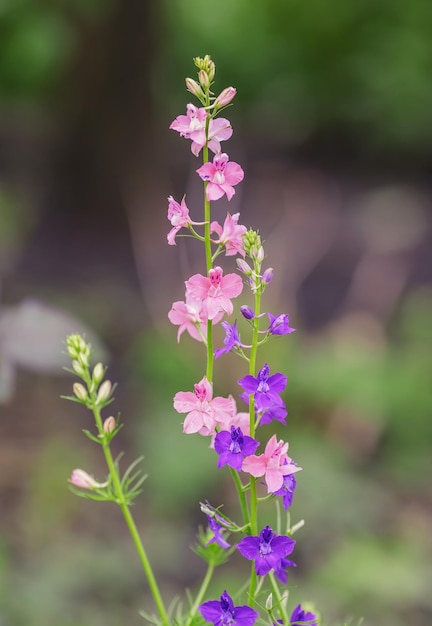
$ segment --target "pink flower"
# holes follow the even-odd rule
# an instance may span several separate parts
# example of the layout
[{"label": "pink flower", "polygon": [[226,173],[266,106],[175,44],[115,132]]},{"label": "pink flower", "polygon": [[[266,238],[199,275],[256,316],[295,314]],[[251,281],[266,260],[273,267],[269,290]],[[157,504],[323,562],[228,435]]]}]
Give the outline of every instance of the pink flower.
[{"label": "pink flower", "polygon": [[243,460],[242,470],[250,474],[255,477],[265,476],[265,480],[267,485],[268,493],[273,493],[279,490],[283,485],[284,476],[289,475],[301,470],[302,468],[297,466],[287,455],[288,447],[288,443],[284,443],[281,439],[279,442],[274,434],[267,443],[264,454],[258,455],[251,455]]},{"label": "pink flower", "polygon": [[187,296],[203,301],[206,308],[208,319],[214,320],[219,313],[224,312],[231,316],[233,309],[231,299],[240,295],[243,288],[243,283],[241,277],[236,274],[229,274],[223,277],[223,271],[221,267],[217,267],[210,270],[208,277],[198,274],[193,275],[190,279],[185,282]]},{"label": "pink flower", "polygon": [[180,413],[188,413],[183,424],[183,433],[190,434],[198,432],[202,435],[214,435],[216,431],[216,426],[225,420],[232,410],[232,400],[228,398],[218,397],[212,399],[212,387],[205,375],[200,382],[194,385],[194,392],[178,392],[174,398],[174,408]]},{"label": "pink flower", "polygon": [[241,254],[244,258],[245,254],[243,243],[243,235],[247,232],[247,228],[242,225],[238,225],[239,213],[232,215],[232,217],[228,212],[223,227],[216,221],[211,223],[211,232],[215,232],[219,235],[219,239],[215,240],[215,243],[225,246],[226,252],[226,256],[231,256],[237,254]]},{"label": "pink flower", "polygon": [[[198,156],[202,148],[206,143],[206,121],[208,114],[204,107],[199,108],[189,103],[187,106],[187,115],[178,115],[168,128],[178,131],[181,136],[192,140],[191,149],[194,155]],[[217,118],[209,120],[208,137],[208,147],[212,152],[217,153],[221,151],[220,141],[229,139],[233,132],[229,121],[223,118]]]},{"label": "pink flower", "polygon": [[206,188],[206,197],[209,202],[221,198],[225,193],[230,201],[235,193],[233,186],[242,181],[244,177],[244,173],[240,165],[234,162],[230,162],[227,153],[221,153],[215,155],[213,159],[213,163],[207,162],[198,169],[197,172],[203,181],[209,181]]},{"label": "pink flower", "polygon": [[108,485],[108,481],[101,483],[97,482],[95,479],[82,469],[74,469],[69,480],[70,483],[76,487],[84,489],[100,489],[105,487]]},{"label": "pink flower", "polygon": [[192,223],[189,216],[189,211],[185,201],[185,195],[183,198],[180,205],[171,195],[167,198],[169,203],[168,208],[168,217],[173,227],[167,235],[168,245],[175,245],[175,238],[178,231],[182,228],[187,226]]},{"label": "pink flower", "polygon": [[207,335],[207,312],[201,300],[186,295],[186,301],[178,301],[174,302],[171,309],[168,314],[168,318],[172,324],[179,325],[177,339],[178,343],[183,332],[187,331],[191,337],[199,341],[203,341]]}]

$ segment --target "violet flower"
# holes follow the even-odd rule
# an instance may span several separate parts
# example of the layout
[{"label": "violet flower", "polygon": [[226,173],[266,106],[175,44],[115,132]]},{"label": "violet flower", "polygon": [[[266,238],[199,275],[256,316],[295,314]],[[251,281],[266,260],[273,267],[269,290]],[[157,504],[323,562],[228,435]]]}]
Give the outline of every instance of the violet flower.
[{"label": "violet flower", "polygon": [[282,561],[293,551],[296,541],[287,536],[279,536],[274,533],[270,526],[266,526],[261,531],[259,536],[249,536],[244,538],[236,547],[246,559],[255,561],[255,570],[258,576],[264,576],[273,569],[278,573],[283,566]]},{"label": "violet flower", "polygon": [[255,408],[258,412],[275,406],[281,406],[284,404],[279,394],[283,392],[287,383],[287,376],[280,373],[276,373],[270,376],[269,364],[265,364],[258,373],[257,378],[249,374],[237,382],[245,391],[239,397],[249,405],[249,398],[250,394],[254,394]]},{"label": "violet flower", "polygon": [[294,610],[290,618],[290,622],[293,626],[296,625],[300,625],[304,624],[310,626],[317,626],[317,616],[311,612],[303,610],[300,603]]},{"label": "violet flower", "polygon": [[267,314],[270,321],[269,325],[267,329],[267,333],[274,335],[282,335],[289,334],[295,331],[295,329],[289,326],[289,314],[280,314],[276,316],[272,315],[269,311]]},{"label": "violet flower", "polygon": [[217,518],[223,519],[215,513],[215,516],[206,515],[208,522],[209,526],[209,530],[213,533],[213,537],[208,541],[206,545],[213,543],[215,543],[224,549],[230,548],[230,545],[225,539],[222,534],[223,528],[219,523]]},{"label": "violet flower", "polygon": [[290,474],[283,477],[283,483],[282,487],[273,493],[277,496],[282,496],[283,506],[285,510],[288,510],[291,506],[296,486],[296,478],[294,474]]},{"label": "violet flower", "polygon": [[220,431],[216,436],[214,442],[214,450],[220,455],[218,461],[218,468],[228,465],[237,471],[241,470],[244,458],[254,454],[260,443],[251,437],[244,435],[240,427],[231,426],[231,432],[225,431]]},{"label": "violet flower", "polygon": [[220,597],[220,601],[216,600],[211,600],[204,603],[199,606],[199,610],[206,621],[211,623],[215,626],[253,626],[259,615],[258,613],[248,606],[244,605],[235,607],[232,599],[225,590]]},{"label": "violet flower", "polygon": [[226,320],[220,324],[224,328],[226,335],[224,341],[224,347],[216,350],[214,354],[216,360],[218,358],[222,355],[229,352],[233,349],[237,347],[242,347],[243,344],[241,343],[240,338],[237,327],[237,323],[236,320],[232,326]]}]

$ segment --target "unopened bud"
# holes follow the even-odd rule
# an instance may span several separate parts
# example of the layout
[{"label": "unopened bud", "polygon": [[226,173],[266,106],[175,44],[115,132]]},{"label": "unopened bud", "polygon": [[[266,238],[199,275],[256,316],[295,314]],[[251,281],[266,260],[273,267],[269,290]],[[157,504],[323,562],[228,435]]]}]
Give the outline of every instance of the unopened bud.
[{"label": "unopened bud", "polygon": [[254,312],[251,307],[246,305],[242,305],[240,308],[240,311],[244,318],[248,320],[252,320],[255,317]]},{"label": "unopened bud", "polygon": [[267,284],[268,284],[273,280],[274,272],[273,268],[267,268],[264,272],[262,276],[262,281]]},{"label": "unopened bud", "polygon": [[110,396],[112,388],[112,384],[108,379],[101,384],[97,394],[96,401],[98,404],[103,402],[107,400]]},{"label": "unopened bud", "polygon": [[267,598],[265,603],[265,607],[267,611],[271,611],[273,607],[273,598],[272,593],[270,593]]},{"label": "unopened bud", "polygon": [[204,93],[200,85],[196,81],[191,78],[186,78],[185,81],[187,90],[198,98],[200,99],[204,97]]},{"label": "unopened bud", "polygon": [[102,363],[98,362],[95,366],[93,370],[92,378],[93,382],[97,385],[98,384],[102,381],[105,371],[105,369]]},{"label": "unopened bud", "polygon": [[219,108],[225,106],[231,102],[236,95],[237,91],[234,87],[227,87],[219,94],[214,103],[214,108]]},{"label": "unopened bud", "polygon": [[106,419],[105,420],[103,424],[103,429],[105,433],[112,433],[114,430],[116,426],[116,422],[115,417],[111,416]]},{"label": "unopened bud", "polygon": [[86,489],[90,489],[103,488],[108,485],[108,481],[101,483],[97,482],[95,479],[82,469],[74,469],[69,480],[71,484],[79,488]]},{"label": "unopened bud", "polygon": [[77,375],[82,377],[84,375],[85,371],[83,367],[80,362],[74,359],[72,362],[72,367],[75,372]]},{"label": "unopened bud", "polygon": [[201,69],[198,73],[198,77],[200,85],[205,89],[209,89],[210,83],[209,77],[207,73],[204,69]]},{"label": "unopened bud", "polygon": [[86,388],[80,383],[74,383],[73,386],[73,391],[79,400],[84,401],[87,399],[88,395]]},{"label": "unopened bud", "polygon": [[236,264],[239,270],[240,271],[249,277],[252,273],[252,269],[244,259],[238,258],[236,260]]}]

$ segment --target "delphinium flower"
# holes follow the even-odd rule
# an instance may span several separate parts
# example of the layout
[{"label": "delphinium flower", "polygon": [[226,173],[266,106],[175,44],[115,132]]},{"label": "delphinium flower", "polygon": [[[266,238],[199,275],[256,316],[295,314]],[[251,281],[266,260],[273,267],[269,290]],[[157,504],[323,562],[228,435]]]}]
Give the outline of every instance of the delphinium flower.
[{"label": "delphinium flower", "polygon": [[290,618],[290,622],[292,626],[298,626],[302,625],[306,626],[317,626],[317,616],[313,613],[309,611],[305,611],[299,603],[294,610]]},{"label": "delphinium flower", "polygon": [[180,205],[172,196],[168,196],[168,218],[173,228],[169,232],[167,236],[168,245],[175,245],[175,238],[179,230],[182,228],[192,224],[189,214],[189,211],[185,201],[185,196],[182,200]]},{"label": "delphinium flower", "polygon": [[245,253],[243,243],[243,236],[247,231],[246,227],[238,224],[238,221],[240,214],[236,213],[232,215],[229,212],[222,227],[218,222],[215,221],[211,223],[211,233],[217,233],[218,239],[213,239],[214,243],[225,247],[226,256],[232,256],[238,254],[244,257]]},{"label": "delphinium flower", "polygon": [[193,275],[185,282],[187,295],[202,301],[206,309],[208,319],[213,320],[216,316],[222,312],[231,315],[233,311],[233,306],[231,299],[237,297],[242,292],[243,284],[240,276],[236,274],[228,274],[224,276],[222,268],[218,266],[209,270],[208,277],[198,274]]},{"label": "delphinium flower", "polygon": [[237,327],[237,323],[236,321],[231,325],[229,322],[225,321],[220,324],[224,328],[226,335],[224,341],[224,347],[216,350],[214,355],[216,359],[222,355],[238,347],[242,347],[243,345],[241,342]]},{"label": "delphinium flower", "polygon": [[266,575],[272,570],[279,571],[282,566],[282,562],[294,549],[296,541],[289,537],[275,534],[269,525],[263,528],[258,536],[249,536],[242,539],[236,547],[246,559],[255,561],[255,570],[258,576],[262,576]]},{"label": "delphinium flower", "polygon": [[230,417],[232,413],[232,403],[229,398],[217,397],[213,398],[212,386],[205,376],[200,382],[194,385],[194,392],[177,392],[174,397],[174,408],[180,413],[188,413],[183,424],[183,429],[184,433],[189,434],[198,432],[203,435],[209,435],[214,434],[217,424],[221,421]]},{"label": "delphinium flower", "polygon": [[197,172],[203,181],[207,181],[206,192],[206,197],[208,201],[213,201],[219,199],[225,194],[230,201],[235,193],[234,186],[243,180],[244,176],[243,170],[239,164],[229,160],[229,156],[225,153],[215,154],[212,163],[208,162],[198,168]]},{"label": "delphinium flower", "polygon": [[272,335],[282,335],[289,334],[295,331],[295,329],[289,326],[289,318],[288,314],[280,314],[276,316],[269,312],[267,313],[270,322],[266,332]]},{"label": "delphinium flower", "polygon": [[200,605],[199,610],[206,621],[211,623],[215,626],[253,626],[259,615],[259,614],[247,605],[235,606],[232,599],[225,590],[219,600],[210,600]]},{"label": "delphinium flower", "polygon": [[214,450],[220,455],[217,464],[218,468],[228,465],[237,471],[241,470],[244,458],[255,453],[260,443],[251,437],[244,435],[240,427],[231,426],[230,432],[223,430],[218,433],[214,440]]},{"label": "delphinium flower", "polygon": [[275,420],[285,423],[287,413],[285,404],[280,395],[285,389],[287,382],[287,376],[280,373],[276,373],[270,376],[269,364],[265,364],[258,373],[256,377],[248,375],[239,380],[238,383],[245,391],[239,396],[245,403],[249,404],[250,395],[253,394],[254,398],[254,407],[256,412],[260,417],[260,424],[262,425]]},{"label": "delphinium flower", "polygon": [[[194,155],[198,156],[203,146],[207,143],[206,130],[206,122],[208,114],[204,107],[199,108],[190,103],[187,106],[187,111],[186,115],[178,115],[170,125],[170,129],[177,131],[182,136],[192,141],[191,148]],[[229,139],[233,132],[230,122],[223,118],[218,118],[209,120],[208,139],[208,147],[213,152],[218,154],[221,150],[220,141]]]},{"label": "delphinium flower", "polygon": [[283,485],[284,477],[301,470],[302,468],[296,465],[287,455],[288,447],[288,443],[283,442],[282,440],[278,441],[276,435],[273,435],[267,443],[264,453],[258,456],[254,455],[249,456],[244,459],[242,467],[243,471],[250,473],[253,477],[260,477],[265,476],[265,480],[267,485],[268,493],[274,493],[280,489]]},{"label": "delphinium flower", "polygon": [[208,526],[209,530],[213,535],[208,541],[206,545],[213,543],[215,543],[224,549],[229,549],[230,545],[224,537],[222,533],[224,529],[219,522],[224,519],[216,513],[212,516],[206,514],[208,522]]},{"label": "delphinium flower", "polygon": [[281,488],[274,492],[273,492],[275,496],[281,496],[282,498],[283,506],[285,510],[288,510],[291,506],[297,482],[294,474],[288,474],[283,477],[283,483]]},{"label": "delphinium flower", "polygon": [[[174,302],[171,309],[167,315],[171,323],[179,326],[177,337],[178,343],[184,330],[188,332],[190,336],[199,341],[206,339],[207,333],[207,310],[202,301],[187,294],[185,301],[178,301]],[[217,316],[213,319],[216,324],[217,320]],[[224,314],[220,313],[219,318]]]}]

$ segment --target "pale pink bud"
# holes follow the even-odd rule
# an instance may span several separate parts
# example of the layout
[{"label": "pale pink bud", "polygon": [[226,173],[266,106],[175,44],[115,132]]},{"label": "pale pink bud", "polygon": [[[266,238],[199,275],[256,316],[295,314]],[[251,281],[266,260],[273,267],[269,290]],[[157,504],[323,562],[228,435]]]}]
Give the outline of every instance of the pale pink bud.
[{"label": "pale pink bud", "polygon": [[85,401],[86,400],[88,396],[86,388],[80,383],[74,383],[73,386],[73,391],[79,400]]},{"label": "pale pink bud", "polygon": [[202,69],[201,69],[198,74],[199,81],[201,85],[204,89],[208,89],[210,85],[210,82],[209,77],[206,71]]},{"label": "pale pink bud", "polygon": [[108,481],[103,483],[98,483],[95,479],[82,469],[74,469],[69,480],[71,484],[79,488],[86,489],[98,489],[106,487],[108,485]]},{"label": "pale pink bud", "polygon": [[97,394],[96,401],[98,404],[103,402],[107,400],[109,397],[111,393],[112,388],[112,384],[108,379],[101,384]]},{"label": "pale pink bud", "polygon": [[243,273],[248,276],[252,274],[252,269],[244,259],[237,258],[236,261],[237,266],[239,270]]},{"label": "pale pink bud", "polygon": [[208,67],[208,75],[210,82],[213,81],[215,74],[215,64],[209,57],[208,60],[207,69]]},{"label": "pale pink bud", "polygon": [[100,383],[103,378],[105,371],[104,366],[100,362],[95,365],[95,366],[93,370],[92,378],[93,382],[97,385]]},{"label": "pale pink bud", "polygon": [[231,102],[235,95],[236,95],[237,91],[234,87],[227,87],[219,94],[214,103],[214,107],[219,108],[225,106]]},{"label": "pale pink bud", "polygon": [[200,85],[196,81],[191,78],[186,78],[185,81],[187,90],[198,98],[200,99],[204,97],[204,93]]},{"label": "pale pink bud", "polygon": [[103,429],[105,433],[112,433],[114,430],[116,426],[116,421],[114,417],[110,416],[104,421],[103,425]]}]

